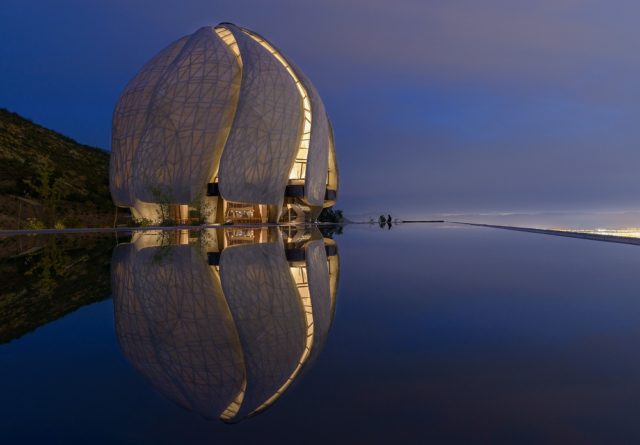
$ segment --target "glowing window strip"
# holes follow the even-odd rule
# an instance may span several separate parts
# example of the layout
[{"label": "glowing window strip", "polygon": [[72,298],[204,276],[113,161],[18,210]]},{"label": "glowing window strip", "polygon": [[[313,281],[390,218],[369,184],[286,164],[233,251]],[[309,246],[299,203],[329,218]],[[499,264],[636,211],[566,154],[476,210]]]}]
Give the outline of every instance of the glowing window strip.
[{"label": "glowing window strip", "polygon": [[[243,63],[238,44],[235,38],[230,30],[222,26],[219,26],[212,29],[217,35],[227,46],[234,56],[239,69],[239,71],[234,78],[232,87],[231,88],[233,105],[227,107],[225,113],[233,113],[230,117],[232,121],[237,108],[240,90],[240,87],[242,76]],[[213,173],[213,178],[212,182],[219,182],[218,178],[219,168],[219,161]],[[223,150],[229,135],[229,132],[227,132],[224,143],[223,141],[221,147]]]},{"label": "glowing window strip", "polygon": [[[242,366],[245,370],[241,387],[237,394],[227,407],[222,412],[219,416],[220,419],[224,421],[228,421],[234,418],[238,413],[240,409],[246,393],[247,380],[246,377],[246,366],[243,359]],[[213,277],[216,282],[216,286],[222,291],[222,287],[220,279],[220,273],[219,266],[212,266],[211,269]],[[227,303],[226,298],[222,298],[227,309],[227,312],[233,321],[233,317]],[[241,345],[239,337],[237,337],[237,344]],[[240,356],[244,357],[242,350],[240,352]],[[235,332],[236,336],[238,335],[236,330]],[[235,327],[235,320],[234,325]]]},{"label": "glowing window strip", "polygon": [[225,420],[230,420],[234,418],[238,413],[242,404],[246,391],[247,382],[245,377],[243,381],[242,386],[240,390],[234,399],[224,411],[220,414],[220,419]]},{"label": "glowing window strip", "polygon": [[237,42],[234,37],[232,33],[227,28],[221,27],[217,27],[213,29],[222,41],[227,45],[234,55],[241,69],[243,65],[242,60]]},{"label": "glowing window strip", "polygon": [[335,148],[334,142],[333,131],[329,123],[329,136],[328,159],[327,184],[327,188],[329,188],[338,191],[338,174],[336,161]]},{"label": "glowing window strip", "polygon": [[296,284],[305,315],[306,335],[305,347],[299,359],[296,367],[284,384],[268,399],[255,410],[251,414],[259,412],[269,406],[285,392],[295,379],[301,370],[304,364],[309,357],[313,343],[314,333],[314,327],[312,306],[307,275],[307,270],[306,266],[291,266],[290,269],[291,274]]},{"label": "glowing window strip", "polygon": [[338,273],[339,265],[339,260],[337,255],[335,256],[329,256],[328,259],[329,280],[330,286],[330,312],[333,316],[334,311],[337,288]]},{"label": "glowing window strip", "polygon": [[302,83],[288,63],[271,44],[260,37],[245,30],[242,30],[249,36],[261,45],[279,61],[293,80],[299,92],[303,105],[304,117],[302,134],[295,161],[290,172],[289,179],[305,179],[306,173],[306,166],[310,141],[312,116],[310,99],[306,90]]}]

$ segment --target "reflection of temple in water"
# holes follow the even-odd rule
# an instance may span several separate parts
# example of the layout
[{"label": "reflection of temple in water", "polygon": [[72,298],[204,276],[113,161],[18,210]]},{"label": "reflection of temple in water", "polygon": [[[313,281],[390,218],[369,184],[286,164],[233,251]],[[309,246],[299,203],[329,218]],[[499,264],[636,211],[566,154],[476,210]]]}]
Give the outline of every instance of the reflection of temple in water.
[{"label": "reflection of temple in water", "polygon": [[124,354],[135,368],[169,399],[206,417],[231,422],[259,413],[277,400],[321,350],[333,318],[339,263],[336,246],[332,239],[323,238],[318,229],[264,228],[214,229],[191,233],[187,231],[134,233],[131,243],[116,246],[112,263],[112,283],[117,337]]}]

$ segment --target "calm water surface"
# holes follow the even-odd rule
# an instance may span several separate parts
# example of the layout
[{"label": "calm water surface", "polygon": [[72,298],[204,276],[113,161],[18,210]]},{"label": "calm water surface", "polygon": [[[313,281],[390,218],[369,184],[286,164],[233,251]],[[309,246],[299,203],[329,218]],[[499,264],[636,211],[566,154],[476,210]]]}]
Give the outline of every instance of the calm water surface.
[{"label": "calm water surface", "polygon": [[331,238],[312,230],[282,233],[274,230],[152,233],[140,236],[84,235],[0,238],[0,443],[388,443],[396,440],[411,443],[634,443],[639,441],[640,351],[640,247],[493,229],[440,224],[408,224],[383,230],[375,226],[349,226]]}]

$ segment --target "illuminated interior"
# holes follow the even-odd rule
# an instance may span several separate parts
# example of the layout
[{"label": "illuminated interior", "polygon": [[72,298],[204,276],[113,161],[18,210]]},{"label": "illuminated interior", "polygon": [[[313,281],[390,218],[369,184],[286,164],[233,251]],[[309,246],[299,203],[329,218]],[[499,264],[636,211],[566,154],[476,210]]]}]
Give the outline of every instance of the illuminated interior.
[{"label": "illuminated interior", "polygon": [[[311,82],[282,52],[258,34],[230,23],[223,23],[216,26],[206,26],[174,42],[149,61],[128,84],[114,110],[109,186],[117,207],[130,207],[134,220],[146,219],[156,225],[169,218],[182,224],[198,221],[210,224],[222,224],[229,221],[248,224],[277,223],[285,212],[284,223],[299,224],[317,219],[322,207],[335,205],[338,189],[338,172],[331,126],[321,100]],[[167,191],[170,203],[170,214],[167,218],[164,204],[151,192],[156,189]],[[226,205],[228,201],[259,204],[255,211]],[[309,148],[315,143],[319,151],[309,158]],[[274,117],[261,123],[260,114]],[[247,161],[256,156],[260,162]],[[265,161],[270,168],[260,167]]]},{"label": "illuminated interior", "polygon": [[[168,240],[160,230],[152,234],[137,232],[132,235],[131,245],[119,245],[122,264],[114,273],[118,334],[123,350],[134,366],[171,400],[208,418],[213,417],[226,422],[234,422],[258,413],[273,405],[292,385],[315,354],[320,350],[333,318],[339,269],[337,250],[333,240],[324,238],[316,227],[312,230],[238,227],[226,229],[210,229],[200,237],[191,237],[188,230],[172,231]],[[234,263],[241,268],[247,259],[257,267],[243,279],[262,286],[266,275],[281,273],[280,279],[265,288],[265,295],[278,295],[285,288],[290,312],[286,323],[278,325],[285,330],[277,334],[283,343],[265,344],[259,340],[260,330],[241,341],[238,326],[251,327],[260,317],[246,317],[245,310],[251,311],[250,297],[244,304],[242,298],[228,300],[234,289],[234,282],[228,282],[231,287],[224,288],[220,270],[234,271],[228,267]],[[252,256],[237,257],[221,268],[222,252],[229,247],[234,252],[252,253],[237,244],[262,244],[275,244],[269,255],[261,256],[263,263],[255,263]],[[256,350],[289,351],[275,367],[267,361],[255,361],[251,351]],[[154,302],[163,307],[162,317],[150,319],[144,307],[137,301]],[[143,287],[132,286],[134,267],[145,267]],[[314,255],[309,248],[317,240],[322,240],[318,247],[326,251],[327,255]],[[310,289],[309,280],[313,283],[320,278],[327,285]],[[262,392],[261,374],[269,382],[268,391]],[[255,373],[255,365],[264,366],[268,374]],[[161,262],[152,258],[165,248]],[[202,263],[199,253],[206,253],[207,262]],[[174,323],[176,315],[187,324]],[[171,282],[181,283],[180,287],[166,286]],[[285,340],[286,336],[294,333],[293,341]],[[234,308],[229,301],[241,304]],[[328,261],[326,270],[323,261]]]},{"label": "illuminated interior", "polygon": [[220,419],[227,421],[233,419],[238,413],[241,407],[246,391],[246,387],[247,383],[246,378],[243,381],[241,390],[238,393],[234,399],[226,409],[220,414]]},{"label": "illuminated interior", "polygon": [[313,313],[308,281],[307,276],[307,269],[306,265],[295,265],[290,267],[291,274],[296,284],[305,316],[306,334],[305,346],[297,365],[291,374],[282,386],[268,399],[255,410],[251,414],[259,412],[269,406],[282,395],[293,382],[301,370],[304,364],[307,360],[310,354],[313,343],[314,332]]},{"label": "illuminated interior", "polygon": [[225,230],[224,247],[245,244],[252,244],[256,243],[267,242],[267,231],[259,229],[244,227],[246,228],[238,228]]},{"label": "illuminated interior", "polygon": [[237,43],[232,33],[227,28],[221,27],[217,27],[213,29],[217,34],[229,48],[235,56],[238,64],[241,68],[243,65],[239,48]]},{"label": "illuminated interior", "polygon": [[305,219],[305,214],[311,211],[309,206],[295,202],[289,202],[285,204],[283,212],[279,222],[282,223],[304,223]]},{"label": "illuminated interior", "polygon": [[330,310],[333,317],[335,309],[335,302],[338,284],[339,268],[339,258],[337,255],[328,256],[328,265],[329,277],[330,287],[329,285],[330,293]]},{"label": "illuminated interior", "polygon": [[[234,106],[225,111],[231,115],[230,121],[234,120],[231,116],[235,115],[236,108],[238,103],[242,73],[243,63],[239,47],[236,40],[231,31],[224,27],[219,26],[214,28],[214,31],[223,42],[224,42],[235,57],[237,65],[240,69],[234,83],[236,84],[234,93],[233,94],[233,100]],[[215,169],[213,173],[213,182],[218,182],[218,178],[219,160],[217,165],[215,165]],[[224,141],[220,141],[223,148],[227,138],[225,137]]]},{"label": "illuminated interior", "polygon": [[[221,420],[228,421],[234,418],[238,413],[242,405],[246,393],[247,379],[245,374],[242,380],[242,384],[240,389],[232,401],[222,412],[219,416]],[[213,267],[215,268],[211,268],[213,277],[218,288],[221,289],[221,284],[219,272],[219,268]],[[228,315],[232,318],[231,312],[227,304]],[[236,337],[237,343],[240,344],[240,339]]]},{"label": "illuminated interior", "polygon": [[282,65],[293,80],[299,92],[302,102],[304,115],[303,120],[303,127],[302,134],[296,157],[289,176],[289,180],[305,180],[306,167],[310,142],[312,114],[311,111],[311,105],[307,91],[298,77],[285,59],[281,56],[277,50],[266,41],[260,37],[243,29],[243,31],[270,52]]},{"label": "illuminated interior", "polygon": [[327,184],[327,188],[330,190],[338,190],[338,173],[333,133],[333,129],[329,123],[329,140],[328,161]]},{"label": "illuminated interior", "polygon": [[263,223],[261,206],[259,204],[226,202],[225,220],[230,220],[235,223],[250,224],[258,224]]}]

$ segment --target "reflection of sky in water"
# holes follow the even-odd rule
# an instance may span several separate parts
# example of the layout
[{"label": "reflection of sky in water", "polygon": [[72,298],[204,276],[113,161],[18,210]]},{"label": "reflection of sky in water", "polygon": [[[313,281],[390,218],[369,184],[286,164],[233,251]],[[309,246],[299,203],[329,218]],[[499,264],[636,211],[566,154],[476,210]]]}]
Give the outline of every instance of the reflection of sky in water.
[{"label": "reflection of sky in water", "polygon": [[0,347],[1,379],[0,427],[8,443],[23,440],[55,442],[244,443],[258,442],[353,443],[363,442],[498,443],[636,443],[640,438],[635,407],[640,396],[640,305],[638,272],[640,249],[636,246],[467,226],[406,224],[384,231],[375,226],[350,226],[336,239],[340,249],[340,283],[334,320],[323,349],[312,368],[284,393],[275,405],[258,416],[233,425],[207,421],[169,401],[132,368],[117,345],[111,300],[88,306]]}]

